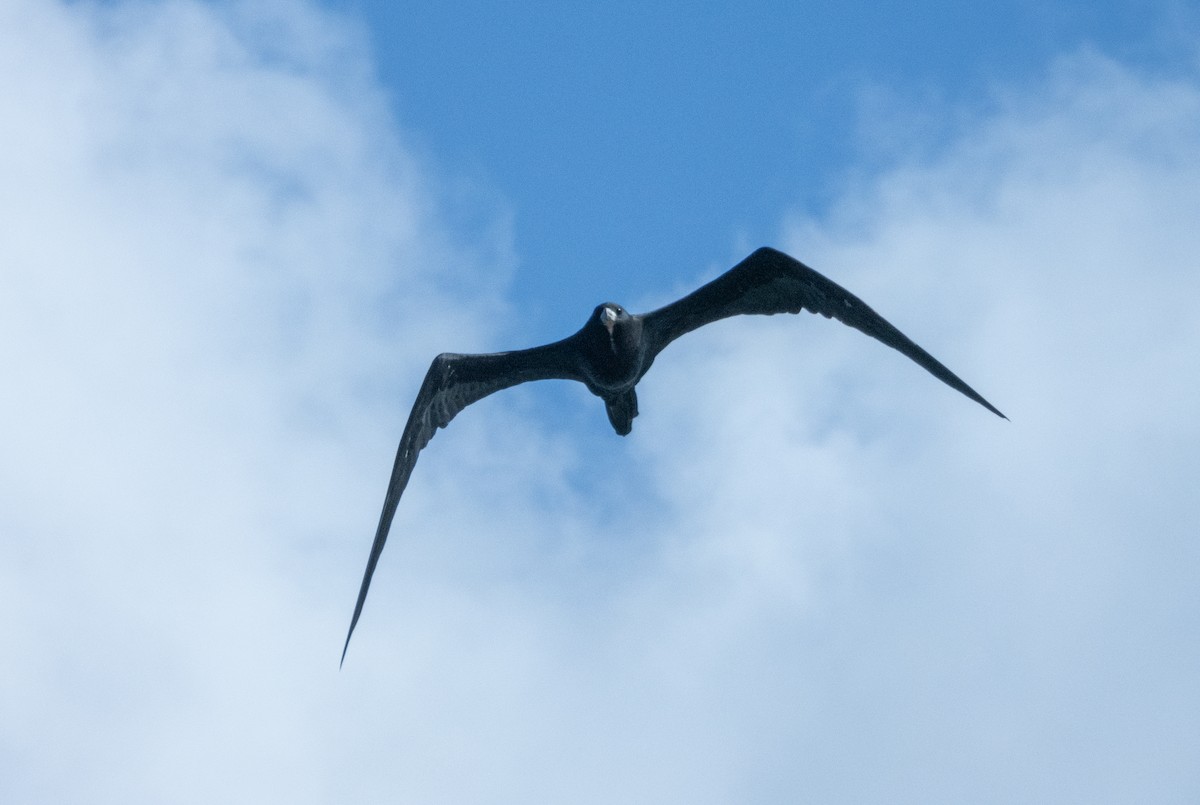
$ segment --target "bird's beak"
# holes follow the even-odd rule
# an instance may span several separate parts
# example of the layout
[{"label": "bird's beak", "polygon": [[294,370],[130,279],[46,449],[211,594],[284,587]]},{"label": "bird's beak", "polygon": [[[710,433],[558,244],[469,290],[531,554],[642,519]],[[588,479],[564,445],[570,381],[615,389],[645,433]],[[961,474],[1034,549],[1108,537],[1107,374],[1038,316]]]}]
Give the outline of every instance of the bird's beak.
[{"label": "bird's beak", "polygon": [[616,315],[610,308],[605,308],[601,316],[601,322],[608,332],[612,337],[617,317]]}]

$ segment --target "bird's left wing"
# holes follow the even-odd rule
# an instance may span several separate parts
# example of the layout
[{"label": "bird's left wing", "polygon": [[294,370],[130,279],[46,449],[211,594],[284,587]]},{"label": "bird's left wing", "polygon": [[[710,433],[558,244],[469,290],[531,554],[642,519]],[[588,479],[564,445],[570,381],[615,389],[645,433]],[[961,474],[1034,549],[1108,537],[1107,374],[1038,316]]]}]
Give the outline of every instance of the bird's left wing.
[{"label": "bird's left wing", "polygon": [[904,354],[939,379],[997,415],[1006,418],[1003,414],[935,358],[850,292],[787,254],[765,247],[757,250],[724,274],[681,299],[643,316],[643,334],[647,341],[648,367],[654,356],[675,339],[706,324],[735,315],[795,313],[805,310],[835,319],[868,335]]},{"label": "bird's left wing", "polygon": [[435,358],[426,375],[403,432],[343,651],[342,662],[363,607],[376,565],[384,547],[397,506],[410,477],[420,452],[429,442],[438,428],[443,428],[467,406],[493,393],[525,382],[547,379],[584,380],[578,366],[577,351],[569,339],[521,351],[472,355],[444,353]]}]

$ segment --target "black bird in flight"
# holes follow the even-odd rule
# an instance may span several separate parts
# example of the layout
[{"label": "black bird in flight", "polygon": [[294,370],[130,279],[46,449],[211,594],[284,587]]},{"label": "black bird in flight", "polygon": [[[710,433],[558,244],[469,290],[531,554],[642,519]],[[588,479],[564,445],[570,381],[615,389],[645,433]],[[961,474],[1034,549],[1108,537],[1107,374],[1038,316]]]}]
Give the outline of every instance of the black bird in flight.
[{"label": "black bird in flight", "polygon": [[771,315],[805,310],[838,320],[901,352],[939,379],[1002,418],[1008,418],[943,365],[850,292],[786,254],[764,246],[719,277],[681,299],[647,314],[631,314],[615,303],[599,304],[579,331],[563,340],[529,349],[491,354],[438,354],[427,373],[403,432],[342,655],[343,662],[399,501],[419,455],[438,428],[444,428],[465,407],[493,393],[525,382],[549,379],[577,380],[604,401],[610,423],[618,435],[628,435],[638,411],[635,387],[664,348],[680,336],[717,320],[741,314]]}]

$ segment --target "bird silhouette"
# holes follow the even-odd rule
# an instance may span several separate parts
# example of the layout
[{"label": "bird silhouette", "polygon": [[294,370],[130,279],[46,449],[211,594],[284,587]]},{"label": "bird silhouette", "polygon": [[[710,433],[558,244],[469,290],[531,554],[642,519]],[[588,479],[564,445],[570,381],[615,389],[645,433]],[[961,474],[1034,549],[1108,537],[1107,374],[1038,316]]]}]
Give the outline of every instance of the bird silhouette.
[{"label": "bird silhouette", "polygon": [[604,402],[609,421],[618,435],[628,435],[638,411],[636,386],[665,347],[679,337],[705,325],[731,316],[810,312],[843,322],[904,354],[940,380],[1004,419],[1008,418],[942,364],[850,292],[787,254],[764,246],[719,277],[677,301],[645,314],[631,314],[619,305],[606,302],[596,307],[580,331],[562,340],[529,349],[489,354],[439,354],[431,363],[404,428],[342,654],[343,663],[398,504],[419,455],[439,427],[443,428],[467,406],[502,389],[535,380],[562,379],[579,381]]}]

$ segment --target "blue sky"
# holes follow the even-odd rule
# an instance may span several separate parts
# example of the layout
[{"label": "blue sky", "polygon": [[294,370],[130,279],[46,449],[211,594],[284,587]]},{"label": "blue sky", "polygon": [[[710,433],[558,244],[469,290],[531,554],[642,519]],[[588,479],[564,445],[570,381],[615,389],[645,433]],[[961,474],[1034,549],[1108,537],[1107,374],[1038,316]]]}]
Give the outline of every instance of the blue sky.
[{"label": "blue sky", "polygon": [[[1200,278],[1200,22],[1188,4],[990,4],[988,14],[959,5],[777,7],[518,6],[413,10],[386,3],[8,2],[0,13],[0,490],[0,800],[7,802],[1194,802],[1200,795],[1200,601],[1199,478]],[[763,243],[788,250],[860,295],[1013,418],[1003,423],[856,332],[809,316],[723,322],[671,345],[639,388],[641,413],[629,438],[614,437],[595,398],[564,383],[522,387],[474,405],[428,446],[407,491],[344,669],[336,664],[402,424],[433,354],[521,347],[567,335],[602,298],[644,310],[694,288]]]},{"label": "blue sky", "polygon": [[380,76],[393,97],[400,122],[443,172],[511,203],[522,264],[513,288],[523,296],[560,300],[578,286],[581,302],[617,292],[655,294],[657,266],[734,257],[732,246],[770,242],[776,237],[780,209],[823,213],[849,182],[920,149],[937,150],[969,119],[988,112],[996,93],[1043,73],[1056,57],[1086,47],[1166,68],[1195,46],[1176,26],[1182,19],[1194,24],[1196,10],[1167,4],[998,2],[978,7],[949,2],[863,4],[760,2],[733,4],[625,3],[443,3],[415,9],[389,2],[346,3],[369,24]]}]

